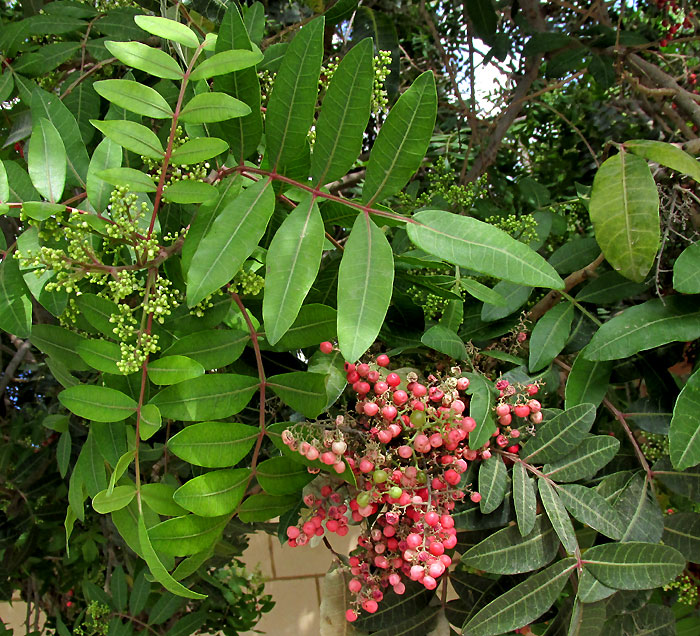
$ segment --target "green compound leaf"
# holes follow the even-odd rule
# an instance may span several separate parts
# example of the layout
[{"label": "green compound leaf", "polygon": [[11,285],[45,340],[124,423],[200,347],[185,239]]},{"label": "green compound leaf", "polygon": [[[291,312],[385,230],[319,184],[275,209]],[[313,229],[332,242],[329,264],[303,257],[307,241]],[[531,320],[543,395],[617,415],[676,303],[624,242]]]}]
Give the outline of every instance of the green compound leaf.
[{"label": "green compound leaf", "polygon": [[492,385],[484,376],[478,373],[468,373],[464,375],[471,381],[466,393],[472,396],[470,403],[470,415],[476,422],[476,427],[469,435],[470,448],[479,448],[490,438],[496,427],[493,417],[493,413],[494,395]]},{"label": "green compound leaf", "polygon": [[28,170],[32,183],[38,192],[52,203],[59,201],[64,189],[66,178],[66,165],[67,157],[63,141],[55,126],[47,119],[40,116],[33,126],[31,140],[27,158]]},{"label": "green compound leaf", "polygon": [[121,392],[107,387],[88,385],[78,385],[61,391],[58,396],[62,405],[79,417],[100,422],[114,422],[124,420],[135,412],[137,404],[133,399]]},{"label": "green compound leaf", "polygon": [[338,301],[337,328],[339,347],[346,360],[354,362],[368,349],[375,340],[383,324],[393,291],[394,269],[393,253],[387,238],[368,215],[360,213],[354,223],[352,230],[345,247],[338,275]]},{"label": "green compound leaf", "polygon": [[434,128],[437,110],[437,97],[433,72],[426,71],[417,78],[408,90],[404,92],[389,113],[372,148],[367,166],[367,171],[362,193],[362,202],[370,206],[399,192],[418,168],[425,155]]},{"label": "green compound leaf", "polygon": [[532,373],[539,371],[550,364],[553,359],[560,353],[568,340],[574,315],[574,305],[569,302],[561,302],[546,313],[535,325],[532,331],[530,342],[529,369]]},{"label": "green compound leaf", "polygon": [[258,51],[246,50],[226,50],[218,53],[200,63],[190,75],[190,80],[195,81],[242,70],[257,65],[263,58],[263,54]]},{"label": "green compound leaf", "polygon": [[292,372],[273,376],[267,379],[267,386],[287,404],[295,410],[301,412],[305,417],[315,418],[325,409],[326,399],[325,376],[317,373],[301,372]]},{"label": "green compound leaf", "polygon": [[590,548],[583,553],[584,567],[597,579],[608,587],[623,590],[642,590],[662,586],[682,572],[686,564],[684,557],[676,550],[667,546],[641,542],[631,542],[627,543],[610,543]]},{"label": "green compound leaf", "polygon": [[319,17],[302,27],[287,49],[276,77],[269,100],[265,118],[267,147],[266,154],[270,166],[279,170],[287,163],[297,157],[303,151],[308,133],[314,117],[323,52],[324,18]]},{"label": "green compound leaf", "polygon": [[138,519],[138,542],[144,558],[153,577],[169,591],[178,596],[201,600],[207,596],[188,589],[176,581],[169,573],[158,557],[151,543],[145,523],[144,517],[141,514]]},{"label": "green compound leaf", "polygon": [[581,479],[591,477],[599,470],[610,462],[617,453],[620,446],[620,441],[613,437],[605,435],[595,435],[583,439],[574,451],[557,461],[545,465],[542,470],[550,478],[558,482],[572,482]]},{"label": "green compound leaf", "polygon": [[410,239],[417,247],[450,263],[521,285],[561,289],[565,286],[554,269],[538,254],[500,229],[473,218],[457,215],[443,210],[423,210],[413,216],[414,223],[407,224],[407,231]]},{"label": "green compound leaf", "polygon": [[170,119],[173,115],[173,111],[161,94],[154,89],[135,81],[119,79],[97,81],[93,85],[95,91],[101,96],[120,107],[144,116],[159,119]]},{"label": "green compound leaf", "polygon": [[295,461],[290,457],[274,457],[260,463],[256,469],[256,479],[265,492],[272,495],[284,495],[301,492],[305,485],[314,479],[315,475],[310,474],[304,465]]},{"label": "green compound leaf", "polygon": [[674,296],[662,299],[654,299],[626,309],[605,323],[596,333],[584,351],[585,357],[591,360],[613,360],[628,357],[640,351],[651,349],[670,342],[683,341],[692,341],[700,336],[700,305],[696,298]]},{"label": "green compound leaf", "polygon": [[568,409],[584,403],[590,403],[597,407],[601,403],[607,392],[611,373],[613,368],[613,363],[606,361],[593,361],[587,360],[584,353],[580,353],[575,359],[568,377],[565,389],[565,407]]},{"label": "green compound leaf", "polygon": [[660,241],[658,192],[648,164],[645,160],[623,151],[605,161],[596,173],[591,193],[589,212],[596,238],[608,262],[622,275],[636,282],[642,282],[653,264]]},{"label": "green compound leaf", "polygon": [[256,494],[247,498],[240,507],[238,517],[245,523],[249,523],[268,520],[276,517],[282,514],[297,504],[299,500],[299,495],[284,495],[278,496],[266,494]]},{"label": "green compound leaf", "polygon": [[696,370],[683,388],[676,401],[670,425],[669,436],[670,455],[673,466],[680,471],[700,463],[700,370]]},{"label": "green compound leaf", "polygon": [[213,92],[197,94],[185,105],[180,115],[180,120],[192,124],[197,124],[217,122],[239,117],[243,117],[251,113],[250,107],[243,102],[225,93]]},{"label": "green compound leaf", "polygon": [[480,503],[480,509],[483,514],[489,514],[498,508],[504,499],[508,485],[507,471],[503,462],[500,456],[496,455],[488,460],[482,462],[480,467],[478,476],[479,492],[482,496]]},{"label": "green compound leaf", "polygon": [[515,574],[533,571],[547,565],[555,556],[560,543],[552,526],[545,515],[538,515],[530,532],[523,537],[516,526],[510,526],[496,532],[467,551],[461,558],[462,562],[471,567],[493,573],[502,574]]},{"label": "green compound leaf", "polygon": [[663,543],[679,551],[688,561],[695,563],[700,562],[700,514],[692,512],[677,512],[673,514],[664,516],[664,524]]},{"label": "green compound leaf", "polygon": [[258,379],[247,376],[228,374],[213,374],[187,380],[171,386],[161,391],[150,401],[159,408],[163,417],[187,421],[210,420],[221,419],[237,413],[245,407],[258,387]]},{"label": "green compound leaf", "polygon": [[633,140],[625,143],[624,146],[633,153],[646,159],[665,166],[691,177],[700,183],[700,162],[691,155],[679,148],[669,143],[662,142],[651,140]]},{"label": "green compound leaf", "polygon": [[168,440],[168,450],[187,462],[194,465],[212,468],[219,468],[235,466],[239,461],[245,457],[252,448],[258,436],[258,428],[238,423],[218,422],[203,422],[188,426]]},{"label": "green compound leaf", "polygon": [[700,242],[696,242],[687,247],[680,255],[675,262],[673,266],[673,288],[681,293],[692,294],[700,293]]},{"label": "green compound leaf", "polygon": [[538,487],[543,506],[564,548],[568,554],[574,554],[578,548],[578,544],[571,520],[562,501],[551,484],[545,478],[538,478]]},{"label": "green compound leaf", "polygon": [[625,525],[622,518],[610,504],[596,491],[577,484],[558,485],[557,491],[559,496],[568,510],[576,519],[612,539],[621,539],[625,530]]},{"label": "green compound leaf", "polygon": [[525,537],[531,532],[535,524],[536,518],[537,506],[536,493],[533,481],[528,477],[527,472],[522,462],[516,462],[513,467],[512,472],[512,482],[513,500],[518,526],[521,536]]},{"label": "green compound leaf", "polygon": [[229,516],[221,517],[202,517],[189,514],[169,519],[150,528],[148,532],[154,548],[160,553],[170,556],[187,556],[208,550],[216,543],[229,520]]},{"label": "green compound leaf", "polygon": [[151,47],[139,42],[122,42],[106,41],[105,46],[111,54],[124,64],[131,67],[145,72],[159,78],[174,80],[179,80],[183,78],[184,72],[173,58],[164,51]]},{"label": "green compound leaf", "polygon": [[126,507],[134,498],[136,494],[136,489],[134,484],[126,485],[116,486],[110,494],[107,490],[103,490],[96,494],[92,501],[92,506],[94,510],[100,514],[106,514]]},{"label": "green compound leaf", "polygon": [[196,305],[207,296],[229,282],[257,245],[265,230],[274,210],[275,198],[270,181],[261,180],[245,190],[222,210],[200,242],[190,264],[187,280],[187,300],[189,308]]},{"label": "green compound leaf", "polygon": [[553,605],[566,584],[569,574],[576,566],[576,558],[566,558],[535,574],[497,598],[482,609],[464,625],[462,632],[463,636],[497,636],[531,623]]},{"label": "green compound leaf", "polygon": [[265,278],[265,292],[263,300],[263,320],[266,338],[274,346],[293,324],[308,293],[317,275],[320,266],[325,236],[323,221],[314,197],[307,195],[285,219],[277,231],[268,249],[274,257],[268,260]]},{"label": "green compound leaf", "polygon": [[[152,179],[146,174],[136,169],[125,167],[113,167],[106,169],[97,171],[95,175],[98,179],[110,185],[126,187],[132,192],[154,192],[158,189]],[[109,141],[119,148],[121,153],[121,146],[114,141],[107,139],[103,141]],[[111,188],[105,188],[104,192],[111,191]],[[109,194],[105,200],[109,202]]]},{"label": "green compound leaf", "polygon": [[421,338],[421,342],[430,348],[440,352],[456,360],[463,360],[467,358],[466,348],[460,337],[452,330],[440,325],[434,325],[427,330]]},{"label": "green compound leaf", "polygon": [[171,156],[171,163],[175,165],[188,165],[208,160],[218,156],[223,153],[229,148],[228,143],[221,139],[213,137],[202,137],[188,140],[181,146],[174,150]]},{"label": "green compound leaf", "polygon": [[572,407],[548,420],[538,428],[536,436],[525,443],[521,452],[522,458],[530,463],[540,464],[557,460],[576,449],[591,428],[594,422],[596,410],[594,405],[585,403]]},{"label": "green compound leaf", "polygon": [[190,48],[197,48],[200,43],[195,33],[190,28],[183,24],[173,20],[159,16],[137,15],[133,19],[141,29],[159,37],[179,43]]},{"label": "green compound leaf", "polygon": [[250,468],[241,468],[239,469],[219,470],[208,472],[192,479],[175,491],[172,499],[180,506],[199,516],[206,517],[216,517],[233,513],[236,509],[243,497],[252,472]]},{"label": "green compound leaf", "polygon": [[[153,131],[136,122],[125,120],[117,120],[101,121],[92,119],[90,123],[107,137],[123,147],[137,154],[156,159],[163,159],[164,151],[160,141]],[[103,174],[99,175],[104,178]]]},{"label": "green compound leaf", "polygon": [[204,375],[205,369],[200,363],[184,356],[175,355],[173,356],[164,356],[148,364],[148,377],[154,384],[163,385],[170,385]]},{"label": "green compound leaf", "polygon": [[366,38],[350,50],[341,61],[333,75],[325,96],[316,126],[316,135],[311,164],[311,173],[315,182],[321,185],[337,180],[348,172],[353,165],[361,151],[364,132],[369,119],[373,77],[372,60],[373,52],[372,39]]}]

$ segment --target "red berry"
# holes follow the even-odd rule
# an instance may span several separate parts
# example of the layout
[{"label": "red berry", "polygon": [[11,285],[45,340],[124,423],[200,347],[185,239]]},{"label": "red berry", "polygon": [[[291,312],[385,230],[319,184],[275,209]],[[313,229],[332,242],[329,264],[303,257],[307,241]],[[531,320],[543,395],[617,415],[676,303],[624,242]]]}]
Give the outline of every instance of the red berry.
[{"label": "red berry", "polygon": [[386,367],[390,364],[390,360],[389,358],[386,354],[382,354],[378,356],[376,360],[376,364],[381,367]]},{"label": "red berry", "polygon": [[378,381],[374,386],[374,391],[377,395],[381,395],[387,391],[388,391],[389,387],[387,383],[383,381]]},{"label": "red berry", "polygon": [[321,343],[320,343],[319,347],[321,352],[325,354],[330,354],[333,350],[333,346],[331,342],[325,341]]},{"label": "red berry", "polygon": [[382,417],[385,419],[390,421],[395,419],[397,415],[397,410],[395,406],[391,405],[387,405],[381,409]]},{"label": "red berry", "polygon": [[440,518],[438,514],[434,511],[428,511],[425,515],[424,519],[425,523],[432,527],[438,524]]},{"label": "red berry", "polygon": [[470,496],[471,501],[475,503],[476,503],[480,502],[482,498],[481,494],[477,492],[473,492]]},{"label": "red berry", "polygon": [[393,394],[392,398],[394,403],[398,406],[405,404],[408,400],[408,396],[406,392],[402,390],[396,390]]},{"label": "red berry", "polygon": [[401,382],[401,378],[395,373],[389,373],[386,379],[387,384],[392,387],[398,387]]},{"label": "red berry", "polygon": [[530,415],[530,407],[527,405],[521,405],[523,404],[515,406],[514,411],[515,415],[519,417],[524,418]]},{"label": "red berry", "polygon": [[358,616],[354,609],[348,609],[346,612],[345,616],[347,621],[349,622],[353,622],[357,620]]}]

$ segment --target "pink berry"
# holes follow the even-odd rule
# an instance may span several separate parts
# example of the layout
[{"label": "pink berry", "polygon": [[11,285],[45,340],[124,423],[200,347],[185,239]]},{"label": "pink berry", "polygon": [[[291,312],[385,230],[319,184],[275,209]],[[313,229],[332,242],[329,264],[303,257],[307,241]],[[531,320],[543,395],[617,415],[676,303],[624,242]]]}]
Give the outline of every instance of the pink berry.
[{"label": "pink berry", "polygon": [[410,578],[415,581],[418,581],[424,578],[425,574],[424,567],[419,565],[415,565],[410,568]]},{"label": "pink berry", "polygon": [[443,439],[441,434],[439,433],[434,433],[430,436],[429,441],[430,445],[434,448],[440,447],[443,443]]},{"label": "pink berry", "polygon": [[535,384],[530,384],[526,387],[529,395],[534,395],[538,393],[539,389],[539,387]]},{"label": "pink berry", "polygon": [[482,459],[487,460],[491,458],[491,452],[488,450],[484,450],[481,454]]},{"label": "pink berry", "polygon": [[312,461],[316,461],[319,457],[319,453],[318,449],[311,445],[306,454],[306,458]]},{"label": "pink berry", "polygon": [[499,417],[502,416],[509,415],[510,413],[510,406],[507,404],[499,404],[496,408],[496,413]]},{"label": "pink berry", "polygon": [[468,433],[472,432],[476,427],[476,422],[473,418],[469,417],[463,418],[460,426],[462,430]]},{"label": "pink berry", "polygon": [[400,582],[393,586],[394,591],[397,595],[401,595],[405,593],[406,588],[404,582]]},{"label": "pink berry", "polygon": [[429,575],[425,575],[422,580],[423,585],[429,590],[433,590],[437,587],[437,583],[434,577],[433,577]]},{"label": "pink berry", "polygon": [[468,388],[470,384],[470,380],[467,378],[462,377],[457,380],[457,384],[456,386],[459,391],[464,391]]},{"label": "pink berry", "polygon": [[444,552],[444,547],[442,543],[438,541],[435,541],[430,545],[429,552],[435,556],[439,556],[443,554]]},{"label": "pink berry", "polygon": [[321,352],[325,354],[330,354],[333,350],[333,346],[331,342],[325,341],[321,343],[320,343],[319,347]]},{"label": "pink berry", "polygon": [[336,455],[340,455],[344,454],[347,449],[347,444],[343,441],[336,441],[332,443],[332,450]]},{"label": "pink berry", "polygon": [[457,399],[458,400],[453,400],[453,401],[450,406],[451,410],[455,412],[460,414],[463,413],[466,407],[465,403],[461,400]]},{"label": "pink berry", "polygon": [[410,533],[406,538],[406,542],[409,548],[414,549],[421,545],[423,541],[422,536],[417,533]]},{"label": "pink berry", "polygon": [[372,600],[367,600],[362,603],[362,605],[363,609],[369,613],[374,613],[378,610],[378,605],[376,601]]},{"label": "pink berry", "polygon": [[369,365],[365,363],[362,363],[356,366],[356,368],[357,373],[362,377],[365,378],[367,377],[370,371],[370,369]]},{"label": "pink berry", "polygon": [[402,390],[396,390],[392,397],[394,403],[398,406],[405,404],[408,400],[408,396],[406,392]]},{"label": "pink berry", "polygon": [[379,411],[379,407],[375,402],[369,402],[364,405],[364,412],[367,416],[372,417],[376,415]]},{"label": "pink berry", "polygon": [[352,609],[348,609],[345,614],[346,620],[349,622],[353,622],[357,620],[358,616],[357,612],[356,611]]},{"label": "pink berry", "polygon": [[533,413],[538,412],[542,409],[541,404],[538,400],[533,400],[528,401],[528,408],[529,406],[531,412]]},{"label": "pink berry", "polygon": [[517,417],[526,418],[529,414],[530,416],[530,407],[527,405],[518,405],[514,407],[514,412]]},{"label": "pink berry", "polygon": [[392,387],[396,387],[400,385],[401,381],[401,379],[399,375],[395,373],[389,373],[386,379],[386,382]]},{"label": "pink berry", "polygon": [[386,367],[390,364],[390,360],[389,358],[386,354],[382,354],[378,356],[376,360],[376,364],[381,367]]},{"label": "pink berry", "polygon": [[541,423],[543,419],[543,415],[541,411],[537,411],[539,412],[532,413],[529,418],[530,420],[533,424],[537,424]]},{"label": "pink berry", "polygon": [[424,397],[427,393],[427,388],[422,384],[416,382],[411,385],[411,392],[414,397]]},{"label": "pink berry", "polygon": [[434,511],[428,511],[425,515],[424,519],[425,523],[432,527],[439,523],[439,515]]},{"label": "pink berry", "polygon": [[510,413],[503,415],[498,418],[499,424],[503,426],[508,426],[510,425],[512,421],[512,417]]},{"label": "pink berry", "polygon": [[480,502],[482,498],[481,494],[477,492],[473,492],[470,496],[471,501],[475,503],[476,503]]},{"label": "pink berry", "polygon": [[383,444],[388,444],[394,438],[389,430],[381,430],[377,435],[379,441]]},{"label": "pink berry", "polygon": [[385,419],[390,421],[396,418],[397,414],[397,410],[395,406],[391,405],[387,405],[381,409],[382,417]]},{"label": "pink berry", "polygon": [[389,385],[385,382],[383,381],[379,381],[375,383],[374,390],[375,394],[380,395],[384,394],[389,389]]},{"label": "pink berry", "polygon": [[294,526],[289,526],[287,529],[286,533],[288,538],[291,539],[296,539],[300,535],[300,531],[298,527]]},{"label": "pink berry", "polygon": [[455,486],[460,482],[461,478],[459,474],[453,469],[449,469],[445,472],[444,477],[448,484]]},{"label": "pink berry", "polygon": [[360,592],[362,588],[362,584],[360,580],[355,578],[354,578],[349,581],[348,586],[349,590],[353,593],[356,594]]},{"label": "pink berry", "polygon": [[361,472],[363,473],[367,473],[371,472],[374,468],[374,465],[370,460],[366,459],[362,459],[360,462],[359,467]]}]

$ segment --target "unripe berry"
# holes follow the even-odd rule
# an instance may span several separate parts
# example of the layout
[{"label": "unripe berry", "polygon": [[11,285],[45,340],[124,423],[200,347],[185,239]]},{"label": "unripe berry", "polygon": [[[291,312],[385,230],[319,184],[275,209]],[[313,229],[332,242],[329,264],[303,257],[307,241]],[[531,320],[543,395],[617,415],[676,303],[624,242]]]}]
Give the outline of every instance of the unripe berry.
[{"label": "unripe berry", "polygon": [[373,472],[372,478],[375,484],[385,483],[388,479],[388,475],[386,471],[380,469]]},{"label": "unripe berry", "polygon": [[337,455],[343,455],[347,449],[347,444],[343,441],[336,441],[332,443],[332,451]]},{"label": "unripe berry", "polygon": [[319,347],[321,352],[325,354],[330,354],[333,350],[333,346],[331,342],[325,341],[321,343],[320,343]]},{"label": "unripe berry", "polygon": [[399,499],[403,493],[403,490],[398,486],[393,486],[389,491],[389,496],[393,499]]}]

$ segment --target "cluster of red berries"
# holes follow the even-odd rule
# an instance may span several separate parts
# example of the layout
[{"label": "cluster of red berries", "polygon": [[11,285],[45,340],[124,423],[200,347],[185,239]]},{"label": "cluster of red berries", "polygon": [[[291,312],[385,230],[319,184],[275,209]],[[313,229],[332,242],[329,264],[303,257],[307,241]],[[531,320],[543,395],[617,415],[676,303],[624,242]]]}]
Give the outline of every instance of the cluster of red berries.
[{"label": "cluster of red berries", "polygon": [[663,38],[660,42],[661,48],[665,47],[684,30],[693,29],[693,24],[692,20],[694,13],[692,10],[687,12],[683,18],[678,17],[680,9],[678,3],[674,0],[657,0],[656,3],[659,10],[666,13],[669,17],[662,19],[662,27],[667,30]]},{"label": "cluster of red berries", "polygon": [[[519,447],[513,443],[521,432],[501,419],[501,428],[483,447],[472,449],[468,443],[469,435],[476,427],[476,421],[468,415],[470,380],[455,366],[444,376],[429,375],[426,382],[420,382],[417,373],[410,371],[403,377],[387,370],[390,361],[387,355],[379,355],[373,363],[345,364],[346,378],[356,395],[355,409],[328,423],[300,424],[284,431],[282,438],[286,445],[312,460],[318,460],[340,473],[351,470],[357,484],[325,485],[320,489],[320,497],[308,493],[304,500],[307,506],[298,525],[287,527],[288,544],[293,547],[304,545],[314,536],[323,536],[326,530],[342,535],[347,534],[349,522],[368,523],[349,559],[350,580],[348,587],[354,599],[345,616],[350,621],[356,620],[361,609],[373,614],[389,588],[397,594],[405,593],[406,580],[416,581],[432,591],[453,560],[448,553],[457,543],[455,521],[451,514],[457,502],[468,496],[476,504],[482,497],[465,482],[468,462],[490,459],[492,444],[516,453]],[[513,402],[514,416],[528,418],[528,427],[534,427],[533,418],[541,422],[540,406],[534,399],[522,404],[522,394],[535,395],[538,385],[517,388],[502,379],[496,386],[501,393],[501,406],[507,406],[511,419],[509,400]],[[320,345],[322,352],[329,353],[334,349],[329,341]]]}]

